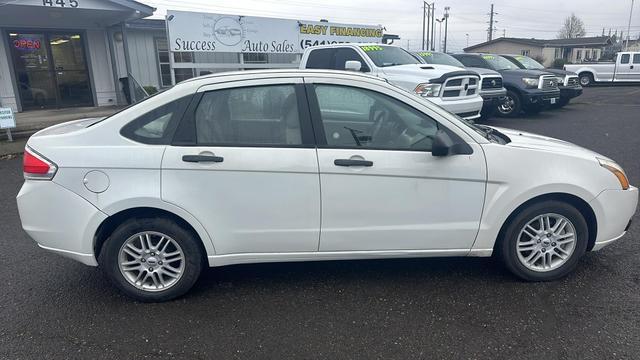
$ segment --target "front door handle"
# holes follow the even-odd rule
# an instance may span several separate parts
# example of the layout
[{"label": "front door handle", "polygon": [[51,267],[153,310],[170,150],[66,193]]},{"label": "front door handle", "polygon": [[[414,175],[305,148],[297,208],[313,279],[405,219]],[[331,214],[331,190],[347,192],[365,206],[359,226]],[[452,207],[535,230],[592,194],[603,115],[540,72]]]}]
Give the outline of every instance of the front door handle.
[{"label": "front door handle", "polygon": [[373,166],[373,162],[371,161],[365,160],[345,159],[337,159],[333,161],[336,166],[347,166],[345,167],[354,166],[360,166],[369,167]]},{"label": "front door handle", "polygon": [[224,158],[219,156],[209,155],[184,155],[181,159],[185,162],[201,163],[199,162],[213,162],[218,163],[223,162]]},{"label": "front door handle", "polygon": [[632,65],[631,64],[630,69],[634,69],[634,65]]}]

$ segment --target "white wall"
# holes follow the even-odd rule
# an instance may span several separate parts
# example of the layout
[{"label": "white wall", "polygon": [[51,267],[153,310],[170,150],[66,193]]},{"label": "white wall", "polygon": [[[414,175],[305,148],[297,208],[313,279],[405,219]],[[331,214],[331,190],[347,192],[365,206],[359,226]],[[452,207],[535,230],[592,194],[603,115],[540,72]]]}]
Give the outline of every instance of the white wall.
[{"label": "white wall", "polygon": [[16,95],[15,95],[11,77],[10,62],[9,58],[10,54],[9,49],[5,48],[6,34],[0,30],[0,99],[1,107],[10,107],[14,112],[18,111]]},{"label": "white wall", "polygon": [[130,57],[131,72],[134,78],[143,86],[153,86],[160,90],[159,68],[156,53],[155,40],[156,37],[165,37],[165,32],[161,31],[145,30],[127,29],[126,34]]},{"label": "white wall", "polygon": [[95,89],[97,106],[108,106],[117,104],[117,100],[113,75],[111,57],[107,41],[107,34],[105,30],[87,30],[86,34],[88,46],[87,52],[91,63],[91,75]]}]

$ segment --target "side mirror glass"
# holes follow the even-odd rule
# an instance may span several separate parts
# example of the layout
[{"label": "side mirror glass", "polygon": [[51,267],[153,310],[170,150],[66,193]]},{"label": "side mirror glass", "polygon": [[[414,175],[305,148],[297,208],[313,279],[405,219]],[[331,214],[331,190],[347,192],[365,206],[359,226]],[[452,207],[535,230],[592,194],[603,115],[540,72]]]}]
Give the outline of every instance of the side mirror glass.
[{"label": "side mirror glass", "polygon": [[345,62],[345,70],[348,71],[353,71],[360,72],[362,68],[362,65],[360,61],[350,60]]}]

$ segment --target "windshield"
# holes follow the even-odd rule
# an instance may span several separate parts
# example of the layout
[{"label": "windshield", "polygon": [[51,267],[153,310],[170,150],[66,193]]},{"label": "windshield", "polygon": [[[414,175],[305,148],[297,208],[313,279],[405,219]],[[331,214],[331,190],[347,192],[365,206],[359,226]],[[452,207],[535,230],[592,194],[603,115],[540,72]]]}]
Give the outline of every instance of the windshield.
[{"label": "windshield", "polygon": [[482,58],[487,61],[492,69],[497,71],[508,70],[516,70],[520,68],[512,62],[501,56],[497,55],[482,55]]},{"label": "windshield", "polygon": [[450,55],[445,53],[431,52],[418,52],[417,55],[427,63],[430,64],[434,64],[447,65],[464,68],[465,66],[459,61]]},{"label": "windshield", "polygon": [[419,60],[415,58],[409,53],[403,49],[392,46],[368,45],[359,46],[378,67],[384,67],[401,65],[412,64],[420,64]]},{"label": "windshield", "polygon": [[519,56],[513,56],[513,60],[514,59],[519,63],[526,69],[544,69],[545,67],[541,64],[535,60],[527,56],[517,55]]}]

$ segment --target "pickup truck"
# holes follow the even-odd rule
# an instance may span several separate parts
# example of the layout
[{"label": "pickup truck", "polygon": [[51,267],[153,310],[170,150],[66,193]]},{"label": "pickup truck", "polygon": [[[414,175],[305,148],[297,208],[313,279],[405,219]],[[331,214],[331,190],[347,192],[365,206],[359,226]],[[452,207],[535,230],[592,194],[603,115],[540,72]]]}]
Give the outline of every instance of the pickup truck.
[{"label": "pickup truck", "polygon": [[483,100],[478,93],[480,77],[475,73],[451,66],[443,65],[425,64],[421,62],[404,49],[394,46],[375,44],[343,43],[310,47],[304,51],[300,65],[300,69],[331,69],[336,70],[359,71],[385,79],[386,81],[436,104],[449,111],[467,120],[479,118],[483,104]]},{"label": "pickup truck", "polygon": [[557,84],[557,80],[556,76],[546,71],[521,69],[510,61],[498,55],[479,53],[463,53],[451,55],[468,67],[477,67],[490,69],[499,72],[503,77],[503,84],[507,91],[506,99],[497,108],[499,115],[507,117],[516,117],[523,111],[529,114],[536,113],[542,110],[548,106],[556,104],[560,98],[560,92]]},{"label": "pickup truck", "polygon": [[541,64],[535,60],[527,56],[519,55],[507,55],[503,54],[501,56],[511,61],[522,69],[537,70],[546,71],[555,75],[556,75],[560,92],[560,101],[554,105],[559,108],[568,104],[570,100],[581,95],[583,91],[582,87],[579,82],[579,78],[576,73],[560,69],[546,68]]},{"label": "pickup truck", "polygon": [[597,82],[635,82],[640,83],[640,52],[618,52],[615,62],[603,62],[575,64],[568,64],[564,66],[565,70],[574,72],[578,74],[581,86],[590,86]]},{"label": "pickup truck", "polygon": [[[504,101],[507,91],[503,86],[503,77],[496,71],[484,68],[467,67],[466,69],[477,73],[480,77],[480,94],[484,102],[481,114],[483,118],[487,118],[494,114],[498,106]],[[465,69],[464,64],[448,54],[440,52],[430,51],[423,50],[411,53],[426,64],[436,64],[453,66]]]}]

